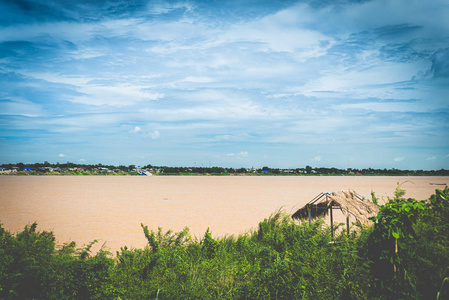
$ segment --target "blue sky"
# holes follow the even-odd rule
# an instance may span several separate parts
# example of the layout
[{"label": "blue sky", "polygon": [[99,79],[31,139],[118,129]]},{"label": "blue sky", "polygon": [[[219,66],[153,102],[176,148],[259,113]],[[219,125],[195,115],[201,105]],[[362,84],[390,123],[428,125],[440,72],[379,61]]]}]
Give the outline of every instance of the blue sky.
[{"label": "blue sky", "polygon": [[449,12],[448,0],[420,1],[409,0],[337,1],[315,0],[287,1],[51,1],[0,0],[0,162],[70,162],[112,164],[259,167],[265,166],[287,168],[310,166],[365,168],[434,169],[449,168]]}]

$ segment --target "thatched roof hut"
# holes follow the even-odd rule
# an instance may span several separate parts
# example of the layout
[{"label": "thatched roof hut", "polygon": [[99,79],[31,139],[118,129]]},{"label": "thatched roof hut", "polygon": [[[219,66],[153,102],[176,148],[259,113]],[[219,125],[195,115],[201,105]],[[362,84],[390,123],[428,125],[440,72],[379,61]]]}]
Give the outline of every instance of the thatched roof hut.
[{"label": "thatched roof hut", "polygon": [[332,215],[332,209],[339,208],[346,217],[353,216],[358,224],[363,225],[368,225],[371,221],[367,218],[376,216],[379,211],[379,209],[377,205],[371,202],[365,200],[354,191],[350,190],[349,191],[345,191],[329,193],[322,193],[320,194],[303,207],[297,210],[292,216],[293,219],[303,220],[306,219],[315,219],[329,214],[329,211]]}]

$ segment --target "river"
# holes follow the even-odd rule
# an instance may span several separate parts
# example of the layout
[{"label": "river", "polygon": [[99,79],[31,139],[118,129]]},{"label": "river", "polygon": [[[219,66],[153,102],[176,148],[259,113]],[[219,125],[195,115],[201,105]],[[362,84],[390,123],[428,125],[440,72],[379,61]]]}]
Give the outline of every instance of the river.
[{"label": "river", "polygon": [[209,226],[213,236],[219,236],[243,233],[255,228],[259,222],[281,208],[289,213],[302,206],[321,192],[330,192],[352,189],[369,199],[372,190],[381,198],[392,197],[398,182],[407,191],[406,196],[420,200],[428,198],[437,188],[441,189],[449,183],[449,177],[414,177],[326,176],[150,176],[0,176],[0,221],[6,229],[15,232],[22,230],[25,225],[37,221],[39,230],[53,230],[59,244],[74,240],[79,247],[95,239],[99,240],[98,247],[105,243],[105,247],[113,252],[123,246],[142,248],[146,243],[140,224],[142,223],[155,230],[160,226],[165,230],[172,229],[179,232],[187,225],[194,236],[201,237]]}]

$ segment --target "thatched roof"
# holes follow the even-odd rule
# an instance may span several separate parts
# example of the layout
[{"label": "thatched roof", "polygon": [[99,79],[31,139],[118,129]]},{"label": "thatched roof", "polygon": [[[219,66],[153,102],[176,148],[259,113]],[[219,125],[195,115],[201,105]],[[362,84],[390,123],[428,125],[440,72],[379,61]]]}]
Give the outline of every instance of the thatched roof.
[{"label": "thatched roof", "polygon": [[358,196],[356,192],[349,190],[350,191],[345,191],[329,193],[322,193],[303,207],[297,210],[292,216],[293,219],[309,219],[309,209],[312,220],[328,214],[330,208],[336,206],[340,208],[343,214],[347,217],[351,215],[354,217],[356,222],[361,225],[366,225],[370,223],[369,217],[376,216],[379,211],[379,209],[377,205],[371,202],[363,200]]}]

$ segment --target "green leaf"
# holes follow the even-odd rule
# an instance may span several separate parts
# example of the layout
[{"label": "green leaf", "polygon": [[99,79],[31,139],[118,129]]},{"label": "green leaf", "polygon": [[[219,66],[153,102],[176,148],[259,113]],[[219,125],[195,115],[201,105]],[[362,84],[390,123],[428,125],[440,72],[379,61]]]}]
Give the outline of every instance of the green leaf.
[{"label": "green leaf", "polygon": [[394,238],[398,239],[400,236],[398,232],[394,231],[391,232]]}]

